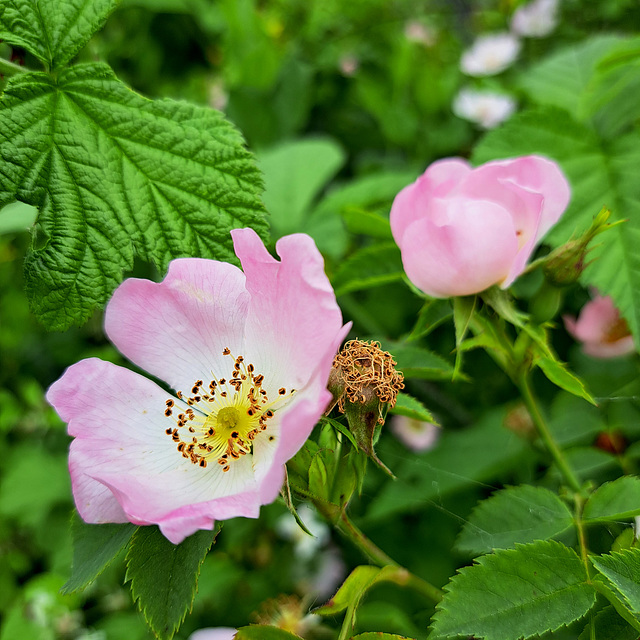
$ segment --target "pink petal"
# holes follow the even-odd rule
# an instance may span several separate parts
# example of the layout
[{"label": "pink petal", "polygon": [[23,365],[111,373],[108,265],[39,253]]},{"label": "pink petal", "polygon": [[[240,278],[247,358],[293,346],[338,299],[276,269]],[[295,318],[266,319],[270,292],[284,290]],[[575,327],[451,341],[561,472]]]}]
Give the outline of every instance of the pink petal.
[{"label": "pink petal", "polygon": [[541,194],[544,196],[537,239],[539,241],[559,219],[569,204],[571,193],[568,181],[556,163],[543,157],[535,155],[530,155],[507,160],[493,162],[488,164],[504,171],[501,178],[504,181],[513,183],[532,192]]},{"label": "pink petal", "polygon": [[232,640],[235,638],[237,631],[231,628],[204,628],[196,631],[190,635],[188,640]]},{"label": "pink petal", "polygon": [[[87,359],[74,365],[48,390],[47,399],[69,425],[69,434],[75,436],[70,448],[70,466],[74,496],[81,516],[90,522],[122,521],[121,513],[114,512],[113,501],[104,501],[106,511],[100,511],[101,502],[96,499],[95,482],[100,483],[109,489],[130,521],[139,524],[157,523],[169,532],[167,536],[174,542],[200,528],[212,528],[214,520],[236,516],[257,517],[259,508],[259,495],[248,458],[237,460],[228,473],[223,473],[219,465],[212,464],[203,469],[193,464],[181,456],[165,429],[174,425],[171,419],[164,416],[164,402],[168,395],[153,382],[128,370],[97,359]],[[97,497],[103,499],[104,492]]]},{"label": "pink petal", "polygon": [[176,389],[188,391],[197,379],[210,380],[212,370],[219,376],[226,375],[230,360],[222,356],[222,350],[227,346],[237,355],[243,346],[243,332],[249,298],[242,272],[228,263],[192,258],[172,260],[166,278],[160,283],[133,278],[124,281],[118,288],[107,306],[105,316],[105,330],[112,342],[131,361]]},{"label": "pink petal", "polygon": [[438,216],[438,208],[434,198],[445,198],[458,186],[471,171],[469,164],[464,160],[457,158],[435,161],[417,180],[400,191],[393,202],[390,215],[391,228],[395,241],[400,245],[407,228],[414,222],[424,217]]},{"label": "pink petal", "polygon": [[275,246],[282,261],[275,260],[268,252],[255,232],[249,228],[231,231],[236,253],[241,261],[246,278],[246,286],[251,295],[245,330],[245,350],[254,363],[260,363],[260,371],[265,377],[265,388],[271,398],[276,396],[278,387],[301,389],[310,380],[315,366],[326,373],[326,381],[335,353],[335,340],[342,327],[342,317],[332,289],[324,271],[324,262],[312,239],[303,233],[282,237]]},{"label": "pink petal", "polygon": [[420,220],[407,229],[403,240],[402,253],[403,264],[410,280],[424,292],[434,297],[464,296],[479,292],[495,284],[499,284],[506,278],[518,250],[515,230],[508,212],[497,205],[481,201],[471,201],[460,198],[447,202],[455,214],[454,224],[439,227],[427,219]]}]

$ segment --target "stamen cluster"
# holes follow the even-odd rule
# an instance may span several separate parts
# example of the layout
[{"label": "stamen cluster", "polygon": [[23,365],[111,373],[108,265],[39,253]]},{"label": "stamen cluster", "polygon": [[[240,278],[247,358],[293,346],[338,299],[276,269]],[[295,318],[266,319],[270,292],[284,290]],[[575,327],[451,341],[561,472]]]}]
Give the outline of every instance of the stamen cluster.
[{"label": "stamen cluster", "polygon": [[[267,430],[267,421],[274,417],[277,403],[288,399],[295,390],[289,392],[284,388],[279,388],[277,400],[270,402],[266,390],[262,388],[264,380],[263,374],[256,374],[254,365],[250,363],[245,365],[243,356],[233,357],[229,348],[225,348],[222,353],[234,359],[233,369],[229,379],[212,377],[206,386],[203,380],[196,380],[191,390],[192,396],[186,396],[182,391],[176,391],[177,400],[171,398],[166,401],[165,416],[173,418],[176,426],[167,428],[165,432],[177,445],[177,450],[194,464],[205,468],[210,459],[216,459],[224,472],[230,471],[230,462],[253,452],[253,442],[257,435]],[[270,435],[268,440],[274,440],[276,436]],[[176,410],[182,411],[174,416]]]},{"label": "stamen cluster", "polygon": [[[347,342],[334,359],[333,367],[345,387],[337,402],[339,410],[344,413],[345,398],[350,403],[366,404],[372,399],[372,395],[376,396],[380,403],[387,404],[392,409],[395,405],[398,391],[404,388],[404,375],[395,369],[396,363],[390,353],[382,350],[379,342],[367,342],[356,339]],[[377,422],[383,424],[385,419],[380,415]]]}]

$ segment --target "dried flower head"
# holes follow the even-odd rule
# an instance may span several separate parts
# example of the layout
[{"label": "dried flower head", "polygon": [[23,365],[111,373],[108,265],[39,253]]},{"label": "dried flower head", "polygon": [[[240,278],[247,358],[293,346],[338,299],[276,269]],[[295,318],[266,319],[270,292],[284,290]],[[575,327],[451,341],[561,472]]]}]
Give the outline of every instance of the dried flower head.
[{"label": "dried flower head", "polygon": [[379,342],[367,342],[356,339],[347,342],[344,347],[336,356],[333,363],[333,370],[330,380],[337,378],[342,381],[344,389],[337,401],[339,411],[345,413],[345,400],[354,404],[368,405],[372,400],[377,399],[379,406],[378,424],[384,424],[382,406],[386,404],[392,409],[395,405],[398,391],[404,388],[404,375],[395,369],[396,363],[390,353],[382,350]]}]

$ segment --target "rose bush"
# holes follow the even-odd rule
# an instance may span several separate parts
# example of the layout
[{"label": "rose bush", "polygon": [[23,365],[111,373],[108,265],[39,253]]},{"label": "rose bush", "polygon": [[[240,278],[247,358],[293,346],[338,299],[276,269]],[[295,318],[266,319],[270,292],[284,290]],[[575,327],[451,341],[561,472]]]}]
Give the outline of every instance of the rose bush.
[{"label": "rose bush", "polygon": [[116,290],[106,309],[105,330],[112,342],[131,361],[175,390],[170,393],[142,375],[93,357],[71,366],[49,390],[46,397],[67,424],[72,440],[69,462],[74,498],[81,517],[88,523],[123,522],[158,525],[165,536],[176,544],[199,529],[212,529],[215,519],[258,516],[260,505],[274,501],[283,482],[284,463],[301,448],[332,396],[325,388],[335,353],[347,330],[324,271],[323,260],[310,237],[302,234],[284,237],[276,245],[282,262],[271,257],[253,229],[233,230],[234,248],[245,272],[227,263],[201,259],[174,259],[162,283],[129,278]]},{"label": "rose bush", "polygon": [[532,155],[512,159],[490,162],[475,168],[459,157],[435,162],[413,183],[404,188],[394,199],[390,216],[392,234],[401,251],[404,268],[409,278],[417,287],[430,296],[441,298],[474,294],[496,284],[505,289],[522,273],[534,249],[544,235],[562,215],[570,199],[570,190],[567,180],[554,162],[539,156]]}]

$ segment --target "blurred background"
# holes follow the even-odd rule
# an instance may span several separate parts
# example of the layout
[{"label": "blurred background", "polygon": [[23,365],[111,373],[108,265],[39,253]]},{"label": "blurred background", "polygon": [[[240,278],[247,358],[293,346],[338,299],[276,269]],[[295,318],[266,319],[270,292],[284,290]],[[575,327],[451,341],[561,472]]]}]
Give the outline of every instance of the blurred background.
[{"label": "blurred background", "polygon": [[[400,279],[399,253],[390,238],[387,217],[392,197],[436,158],[468,155],[483,133],[532,103],[532,90],[523,80],[529,68],[554,52],[601,36],[637,34],[640,24],[638,0],[564,0],[552,4],[555,18],[535,34],[520,34],[513,17],[524,2],[501,0],[125,0],[81,54],[78,61],[101,60],[110,64],[119,78],[146,97],[182,99],[223,111],[243,133],[264,172],[267,187],[264,200],[271,215],[272,238],[300,230],[312,235],[323,253],[346,320],[354,320],[354,335],[384,338],[390,347],[411,329],[421,302]],[[22,285],[22,264],[36,212],[17,203],[0,212],[0,640],[143,640],[151,637],[124,584],[124,562],[116,561],[85,592],[63,597],[58,591],[69,576],[72,555],[70,524],[72,505],[66,459],[68,440],[64,426],[44,400],[44,391],[71,364],[89,355],[126,364],[104,337],[100,311],[84,326],[61,334],[48,332],[31,317]],[[394,486],[377,470],[369,469],[362,499],[352,507],[364,530],[389,554],[440,586],[469,558],[451,551],[461,524],[478,499],[503,482],[523,482],[536,475],[536,459],[515,432],[528,426],[510,403],[516,397],[508,381],[482,352],[468,357],[466,372],[483,376],[483,387],[450,384],[454,338],[450,327],[435,330],[429,338],[429,353],[398,350],[399,368],[415,373],[408,389],[431,408],[445,426],[446,448],[416,455],[389,431],[383,434],[378,454],[401,478]],[[364,561],[359,552],[334,536],[309,510],[301,509],[316,537],[303,535],[282,503],[265,506],[260,520],[228,521],[204,565],[193,611],[176,637],[185,639],[197,628],[281,620],[305,637],[333,637],[337,622],[324,620],[323,627],[304,619],[309,607],[325,601],[351,568]],[[360,610],[357,629],[398,632],[424,639],[429,616],[413,593],[378,586]],[[638,414],[613,405],[607,419],[562,393],[555,397],[551,417],[574,416],[581,429],[562,423],[564,441],[614,433],[616,424],[624,424],[623,440],[640,433]],[[598,390],[619,388],[638,375],[631,361],[595,365],[570,349],[571,340],[562,334],[556,346]],[[499,71],[475,72],[461,61],[480,36],[506,32],[517,39],[518,51]],[[601,468],[603,478],[619,473],[608,442],[583,463]],[[37,68],[23,51],[0,44],[0,56]],[[588,295],[578,290],[567,299],[567,309],[577,311]],[[152,267],[140,261],[131,275],[159,278]],[[359,258],[368,247],[374,250],[379,271]],[[473,92],[490,94],[496,101],[473,106]],[[523,296],[540,283],[524,278],[518,285]],[[369,286],[354,286],[353,273],[360,269]],[[472,423],[475,431],[462,437],[459,430]],[[506,419],[514,429],[501,428]]]}]

